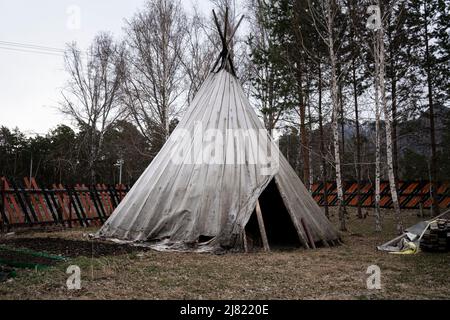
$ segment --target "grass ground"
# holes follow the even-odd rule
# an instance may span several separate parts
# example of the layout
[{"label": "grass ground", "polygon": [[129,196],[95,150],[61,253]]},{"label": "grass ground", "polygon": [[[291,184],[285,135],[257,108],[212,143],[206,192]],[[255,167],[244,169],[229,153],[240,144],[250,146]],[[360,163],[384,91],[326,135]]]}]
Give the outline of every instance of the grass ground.
[{"label": "grass ground", "polygon": [[[383,233],[377,235],[373,230],[374,221],[371,216],[364,220],[354,219],[355,213],[350,211],[349,232],[343,235],[344,245],[329,249],[307,250],[297,250],[285,252],[216,255],[184,253],[163,253],[124,248],[114,245],[93,243],[86,239],[86,230],[76,230],[63,232],[22,234],[6,239],[0,239],[0,243],[5,241],[11,246],[37,249],[70,257],[69,261],[41,271],[19,270],[16,278],[0,285],[0,299],[219,299],[431,299],[450,299],[450,254],[432,254],[424,253],[406,256],[392,255],[376,251],[376,247],[395,236],[393,220],[390,215],[386,214]],[[69,265],[79,265],[82,271],[82,289],[78,291],[67,291],[66,282],[68,276],[65,272]],[[381,268],[381,290],[368,290],[366,286],[367,268],[375,264]],[[409,226],[420,220],[414,212],[404,212],[405,225]]]}]

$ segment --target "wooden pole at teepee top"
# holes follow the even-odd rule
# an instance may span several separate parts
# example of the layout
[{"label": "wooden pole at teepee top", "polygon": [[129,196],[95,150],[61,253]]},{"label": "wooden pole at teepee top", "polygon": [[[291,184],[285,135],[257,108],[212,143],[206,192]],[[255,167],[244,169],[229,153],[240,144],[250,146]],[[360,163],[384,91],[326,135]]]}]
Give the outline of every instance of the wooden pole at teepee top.
[{"label": "wooden pole at teepee top", "polygon": [[257,200],[256,205],[256,213],[259,227],[263,244],[264,249],[265,250],[263,251],[270,252],[270,249],[266,232],[264,224],[264,222],[260,205],[259,200]]},{"label": "wooden pole at teepee top", "polygon": [[[229,72],[236,77],[236,73],[232,59],[232,54],[229,48],[235,35],[237,30],[242,22],[244,18],[244,16],[241,17],[238,23],[235,27],[231,26],[229,20],[229,9],[227,6],[224,17],[224,27],[223,31],[220,25],[219,20],[214,10],[212,10],[214,21],[220,37],[222,44],[222,50],[212,69],[212,72],[216,72],[222,69],[227,69],[227,62],[228,64]],[[221,61],[221,64],[217,70],[216,69],[219,64]]]}]

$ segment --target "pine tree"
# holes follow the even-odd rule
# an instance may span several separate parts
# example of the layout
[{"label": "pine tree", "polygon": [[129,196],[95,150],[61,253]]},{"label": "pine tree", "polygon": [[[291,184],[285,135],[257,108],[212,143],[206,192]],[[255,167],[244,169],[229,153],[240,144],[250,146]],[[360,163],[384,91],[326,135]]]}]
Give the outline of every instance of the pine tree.
[{"label": "pine tree", "polygon": [[291,89],[294,83],[294,79],[288,67],[285,45],[287,35],[276,32],[280,27],[279,25],[278,12],[274,10],[272,1],[258,0],[254,8],[253,25],[252,33],[248,40],[251,51],[251,59],[253,64],[253,68],[250,78],[253,87],[252,94],[260,103],[259,108],[264,118],[265,125],[267,129],[271,134],[286,111],[292,108],[295,102]]},{"label": "pine tree", "polygon": [[[438,215],[440,210],[437,198],[438,161],[436,131],[435,122],[436,124],[435,112],[436,106],[443,103],[442,95],[447,89],[442,87],[440,75],[445,74],[445,62],[440,60],[445,56],[446,37],[442,35],[448,27],[445,26],[445,11],[448,6],[447,1],[413,0],[409,0],[408,5],[409,18],[407,21],[409,29],[414,35],[415,42],[412,44],[414,53],[413,59],[417,66],[420,78],[426,85],[421,96],[423,103],[428,107],[429,127],[429,163],[433,214]],[[439,52],[445,52],[441,58]],[[442,13],[438,10],[444,10]],[[441,24],[444,20],[444,26]]]}]

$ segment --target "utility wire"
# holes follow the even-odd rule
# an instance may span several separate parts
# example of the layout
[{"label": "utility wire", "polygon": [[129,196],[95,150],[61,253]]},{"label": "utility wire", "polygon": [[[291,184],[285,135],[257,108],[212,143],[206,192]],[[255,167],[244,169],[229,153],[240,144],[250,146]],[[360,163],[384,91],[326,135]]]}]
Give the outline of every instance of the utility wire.
[{"label": "utility wire", "polygon": [[41,54],[48,55],[63,57],[65,55],[54,52],[33,50],[22,48],[6,47],[0,45],[0,49],[4,50],[20,52],[29,53]]},{"label": "utility wire", "polygon": [[[33,53],[50,55],[62,57],[65,57],[66,51],[65,49],[58,48],[39,45],[21,43],[17,42],[12,42],[0,40],[0,49],[28,53]],[[92,54],[84,52],[79,52],[80,56],[85,57],[93,56]]]},{"label": "utility wire", "polygon": [[0,40],[0,45],[17,47],[22,48],[33,49],[45,51],[50,51],[59,53],[63,53],[66,51],[63,49],[39,45],[30,44],[15,42],[4,41]]}]

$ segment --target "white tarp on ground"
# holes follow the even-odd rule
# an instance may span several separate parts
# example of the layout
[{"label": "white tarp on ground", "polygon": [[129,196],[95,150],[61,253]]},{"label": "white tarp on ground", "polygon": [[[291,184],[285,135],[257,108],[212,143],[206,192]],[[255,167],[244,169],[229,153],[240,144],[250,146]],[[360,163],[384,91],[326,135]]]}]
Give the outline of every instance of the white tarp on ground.
[{"label": "white tarp on ground", "polygon": [[405,230],[405,232],[400,236],[376,248],[381,251],[392,252],[401,252],[406,250],[410,250],[414,253],[416,253],[418,248],[419,248],[420,242],[425,232],[430,226],[430,224],[438,219],[447,217],[450,218],[450,211],[446,211],[440,215],[430,220],[420,222],[413,226]]}]

